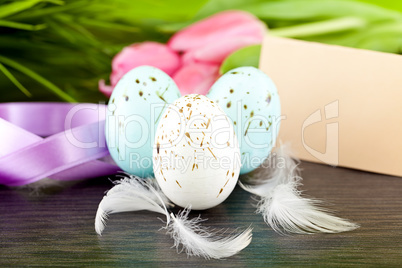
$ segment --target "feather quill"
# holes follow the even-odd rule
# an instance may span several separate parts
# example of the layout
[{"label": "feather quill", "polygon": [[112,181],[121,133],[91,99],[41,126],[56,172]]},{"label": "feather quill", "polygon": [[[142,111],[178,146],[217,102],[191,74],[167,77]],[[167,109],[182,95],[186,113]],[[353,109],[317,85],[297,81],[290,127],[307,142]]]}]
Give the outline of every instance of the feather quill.
[{"label": "feather quill", "polygon": [[133,211],[146,210],[166,215],[168,223],[170,219],[167,207],[172,206],[165,195],[162,192],[153,179],[149,179],[145,180],[135,176],[131,176],[128,178],[124,178],[116,182],[116,185],[111,189],[110,189],[99,204],[95,219],[95,230],[100,236],[105,227],[106,221],[109,214]]},{"label": "feather quill", "polygon": [[314,199],[310,199],[303,197],[298,189],[302,179],[298,167],[298,160],[291,157],[287,145],[281,145],[264,163],[266,167],[262,168],[251,177],[247,184],[239,182],[240,186],[245,190],[260,197],[256,212],[262,214],[265,222],[273,228],[277,233],[298,233],[302,234],[322,232],[325,233],[336,233],[353,230],[359,227],[358,225],[346,220],[333,215],[330,211],[320,206],[321,201]]},{"label": "feather quill", "polygon": [[162,192],[154,179],[147,179],[145,180],[135,176],[128,177],[116,182],[116,185],[110,190],[107,193],[100,203],[95,218],[95,230],[100,236],[105,227],[106,220],[108,215],[113,213],[144,210],[152,211],[166,216],[166,226],[167,232],[174,240],[174,245],[177,249],[181,246],[188,256],[200,256],[209,259],[219,259],[231,256],[237,253],[250,244],[252,235],[252,230],[250,227],[241,233],[228,235],[227,237],[218,237],[216,232],[208,232],[208,229],[199,224],[203,220],[199,217],[189,220],[188,216],[190,212],[190,208],[186,208],[176,216],[172,213],[168,213],[168,207],[173,206],[168,199]]},{"label": "feather quill", "polygon": [[249,245],[252,239],[252,228],[248,228],[243,232],[225,237],[219,237],[217,232],[211,232],[206,228],[201,226],[199,222],[204,221],[199,217],[189,220],[188,215],[190,211],[190,208],[186,208],[179,213],[178,213],[176,217],[172,214],[171,215],[172,220],[168,227],[168,234],[175,240],[174,245],[178,251],[186,251],[188,256],[199,256],[208,259],[212,258],[217,259],[225,258],[236,254]]}]

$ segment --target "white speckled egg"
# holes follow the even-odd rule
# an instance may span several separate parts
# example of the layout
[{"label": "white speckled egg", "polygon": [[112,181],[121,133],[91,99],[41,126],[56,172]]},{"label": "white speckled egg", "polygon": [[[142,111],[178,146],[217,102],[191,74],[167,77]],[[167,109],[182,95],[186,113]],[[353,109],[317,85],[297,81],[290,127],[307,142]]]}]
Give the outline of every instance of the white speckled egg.
[{"label": "white speckled egg", "polygon": [[262,71],[253,67],[239,67],[228,72],[218,79],[218,80],[211,88],[207,96],[219,105],[233,122],[236,133],[239,140],[242,161],[241,174],[247,173],[257,168],[269,155],[272,149],[275,144],[280,125],[281,117],[281,109],[279,96],[275,85],[271,79]]},{"label": "white speckled egg", "polygon": [[211,208],[223,202],[231,193],[237,182],[241,166],[239,146],[231,121],[216,103],[204,96],[192,94],[181,97],[167,108],[160,121],[156,132],[153,153],[153,163],[154,173],[159,185],[166,196],[176,204],[183,207],[191,205],[192,209],[198,210]]},{"label": "white speckled egg", "polygon": [[156,127],[163,113],[168,105],[180,97],[180,93],[174,81],[166,74],[162,71],[154,67],[148,66],[141,66],[130,71],[119,81],[114,89],[109,101],[105,126],[107,146],[112,157],[119,167],[128,173],[143,177],[149,176],[153,174],[152,161],[152,150],[154,142],[154,136]]}]

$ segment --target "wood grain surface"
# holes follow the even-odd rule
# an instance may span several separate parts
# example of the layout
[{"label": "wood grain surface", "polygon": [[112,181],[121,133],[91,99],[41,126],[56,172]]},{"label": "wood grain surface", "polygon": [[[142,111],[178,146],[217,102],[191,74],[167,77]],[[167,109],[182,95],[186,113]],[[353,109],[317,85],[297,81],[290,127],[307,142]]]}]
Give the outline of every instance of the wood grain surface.
[{"label": "wood grain surface", "polygon": [[[281,236],[272,231],[264,222],[261,216],[254,213],[253,200],[250,195],[237,187],[231,196],[222,204],[215,208],[201,212],[202,217],[209,219],[203,224],[213,228],[244,229],[250,225],[254,228],[252,242],[248,247],[237,255],[223,260],[207,260],[196,257],[187,258],[185,253],[178,254],[174,248],[172,239],[160,228],[165,225],[156,217],[160,215],[148,212],[135,212],[115,214],[110,216],[103,236],[97,236],[94,230],[94,218],[98,204],[107,190],[113,186],[107,177],[83,181],[68,185],[53,187],[38,194],[29,189],[11,189],[0,185],[0,266],[52,266],[109,267],[113,266],[142,267],[146,266],[157,267],[268,267],[273,266],[368,267],[402,267],[402,178],[381,175],[302,162],[304,182],[302,188],[306,195],[325,200],[328,207],[337,211],[337,215],[347,218],[362,225],[359,229],[349,233]],[[197,216],[200,212],[192,212],[191,216]]]}]

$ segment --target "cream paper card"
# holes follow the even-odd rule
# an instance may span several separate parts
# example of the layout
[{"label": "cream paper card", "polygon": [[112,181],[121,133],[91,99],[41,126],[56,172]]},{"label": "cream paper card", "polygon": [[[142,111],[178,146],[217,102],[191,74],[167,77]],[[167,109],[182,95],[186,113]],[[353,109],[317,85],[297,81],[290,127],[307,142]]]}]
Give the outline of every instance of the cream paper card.
[{"label": "cream paper card", "polygon": [[297,156],[304,160],[392,175],[402,176],[402,56],[391,54],[275,37],[267,36],[263,43],[260,62],[260,68],[272,78],[278,88],[282,106],[282,115],[286,117],[282,120],[279,139],[283,141],[290,141]]}]

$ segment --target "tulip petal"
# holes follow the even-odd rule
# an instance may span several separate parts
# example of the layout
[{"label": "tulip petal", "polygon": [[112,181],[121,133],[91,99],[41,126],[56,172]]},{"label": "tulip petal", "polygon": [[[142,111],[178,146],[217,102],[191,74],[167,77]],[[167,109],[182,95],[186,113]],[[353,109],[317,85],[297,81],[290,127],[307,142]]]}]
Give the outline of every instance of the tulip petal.
[{"label": "tulip petal", "polygon": [[105,84],[105,79],[104,81],[103,79],[99,81],[98,85],[99,89],[105,96],[110,97],[112,93],[113,89],[113,86],[109,86]]},{"label": "tulip petal", "polygon": [[111,86],[106,86],[104,80],[99,80],[99,89],[105,96],[110,96],[114,87],[121,78],[129,71],[139,66],[146,65],[152,66],[160,69],[171,76],[181,67],[181,60],[179,54],[169,48],[167,45],[155,42],[144,42],[131,45],[125,48],[113,58],[112,65],[112,72],[110,78]]},{"label": "tulip petal", "polygon": [[154,42],[144,42],[139,44],[134,44],[125,48],[118,54],[114,58],[112,62],[112,67],[111,82],[113,86],[120,80],[122,76],[132,69],[139,66],[146,65],[152,66],[160,69],[171,76],[180,66],[180,59],[179,55],[168,47],[166,45]]},{"label": "tulip petal", "polygon": [[251,45],[260,44],[261,42],[260,38],[250,37],[234,37],[224,40],[220,40],[218,41],[197,49],[191,50],[184,54],[183,57],[186,60],[183,62],[200,61],[219,64],[223,62],[225,58],[235,51],[241,48]]},{"label": "tulip petal", "polygon": [[178,32],[169,40],[168,45],[170,48],[176,51],[185,51],[205,46],[218,40],[223,40],[229,37],[238,36],[236,37],[245,36],[254,37],[262,39],[266,28],[264,24],[251,14],[243,11],[224,11],[209,17],[189,26]]},{"label": "tulip petal", "polygon": [[200,63],[191,63],[193,64],[186,65],[177,71],[173,78],[179,88],[182,95],[191,94],[201,94],[206,95],[212,85],[217,79],[219,76],[219,65],[214,64]]}]

